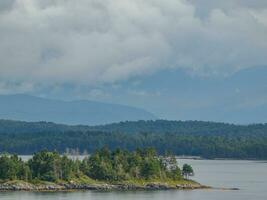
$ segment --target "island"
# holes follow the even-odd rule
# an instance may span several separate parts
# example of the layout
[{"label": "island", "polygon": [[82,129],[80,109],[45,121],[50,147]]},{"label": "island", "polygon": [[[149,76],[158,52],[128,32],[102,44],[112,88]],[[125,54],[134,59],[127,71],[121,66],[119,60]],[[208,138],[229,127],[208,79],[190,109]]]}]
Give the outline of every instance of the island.
[{"label": "island", "polygon": [[28,161],[23,161],[19,156],[15,155],[4,154],[0,156],[0,191],[58,191],[81,190],[156,190],[179,189],[193,189],[210,188],[193,181],[188,178],[194,174],[192,167],[185,163],[180,170],[175,156],[167,153],[159,156],[153,148],[140,149],[130,152],[125,150],[119,149],[111,151],[107,148],[103,148],[96,151],[89,156],[82,159],[74,159],[70,158],[66,155],[61,155],[56,152],[52,152],[45,150],[36,153]]}]

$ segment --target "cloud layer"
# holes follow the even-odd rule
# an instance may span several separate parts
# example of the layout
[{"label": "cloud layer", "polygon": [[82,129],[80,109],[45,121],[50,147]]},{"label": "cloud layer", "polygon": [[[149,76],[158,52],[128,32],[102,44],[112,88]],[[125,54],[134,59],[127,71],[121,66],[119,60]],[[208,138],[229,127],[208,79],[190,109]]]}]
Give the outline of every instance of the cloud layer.
[{"label": "cloud layer", "polygon": [[204,0],[200,1],[186,0],[81,0],[77,1],[69,0],[0,0],[0,85],[11,85],[12,81],[21,82],[20,86],[32,89],[34,84],[46,83],[74,83],[91,85],[95,84],[108,83],[124,80],[168,68],[182,68],[198,75],[222,75],[235,72],[241,69],[267,64],[267,4],[265,0],[257,0],[253,1],[245,0],[227,0],[215,4],[213,0]]}]

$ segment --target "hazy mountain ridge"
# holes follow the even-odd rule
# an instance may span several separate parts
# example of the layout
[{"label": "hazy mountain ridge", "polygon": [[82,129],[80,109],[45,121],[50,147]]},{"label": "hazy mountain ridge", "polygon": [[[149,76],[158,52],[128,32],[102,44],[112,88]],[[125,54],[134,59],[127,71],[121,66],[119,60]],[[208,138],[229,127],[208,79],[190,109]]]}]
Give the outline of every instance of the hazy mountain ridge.
[{"label": "hazy mountain ridge", "polygon": [[51,121],[56,123],[73,124],[82,124],[89,125],[104,124],[126,120],[144,120],[157,119],[154,115],[142,109],[128,106],[113,104],[103,103],[92,101],[64,101],[41,98],[27,95],[0,95],[0,118],[6,119],[28,121]]}]

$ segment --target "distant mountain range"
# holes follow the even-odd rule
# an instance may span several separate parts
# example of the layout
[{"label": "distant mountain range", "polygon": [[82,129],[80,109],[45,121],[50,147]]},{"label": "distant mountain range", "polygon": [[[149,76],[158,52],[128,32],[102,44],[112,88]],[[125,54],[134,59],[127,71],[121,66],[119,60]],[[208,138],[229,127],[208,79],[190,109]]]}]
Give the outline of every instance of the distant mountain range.
[{"label": "distant mountain range", "polygon": [[128,106],[113,104],[104,103],[92,101],[83,100],[79,101],[65,101],[42,98],[26,95],[18,94],[20,95],[0,95],[0,118],[5,119],[19,120],[26,121],[48,121],[58,123],[62,123],[71,125],[76,124],[93,125],[110,123],[128,120],[132,121],[141,120],[152,120],[157,118],[154,115],[142,109]]},{"label": "distant mountain range", "polygon": [[[214,77],[207,77],[191,76],[185,71],[181,69],[160,71],[160,72],[142,78],[138,78],[131,81],[137,81],[141,82],[132,90],[141,91],[146,91],[147,94],[153,94],[157,91],[161,95],[156,98],[147,95],[142,96],[143,107],[164,119],[190,120],[213,121],[240,124],[263,123],[267,123],[267,66],[261,67],[254,67],[241,70],[231,75]],[[130,87],[131,82],[129,81],[124,88]]]}]

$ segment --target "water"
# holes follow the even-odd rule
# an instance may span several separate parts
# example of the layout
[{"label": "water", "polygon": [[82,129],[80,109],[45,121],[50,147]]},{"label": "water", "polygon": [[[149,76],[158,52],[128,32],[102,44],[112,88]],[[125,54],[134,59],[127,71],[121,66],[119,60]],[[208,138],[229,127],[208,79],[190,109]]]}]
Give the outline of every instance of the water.
[{"label": "water", "polygon": [[0,193],[0,199],[11,200],[50,200],[54,199],[63,200],[81,200],[85,199],[96,200],[148,200],[152,199],[155,200],[173,200],[177,199],[182,200],[192,200],[190,199],[202,200],[267,200],[267,162],[253,161],[220,160],[185,160],[179,159],[179,164],[187,163],[191,164],[195,170],[196,174],[194,179],[204,184],[216,187],[237,187],[241,189],[238,191],[216,190],[204,190],[182,191],[148,191],[126,192],[103,192],[89,191],[67,192],[44,192],[40,193],[36,192],[6,192]]}]

